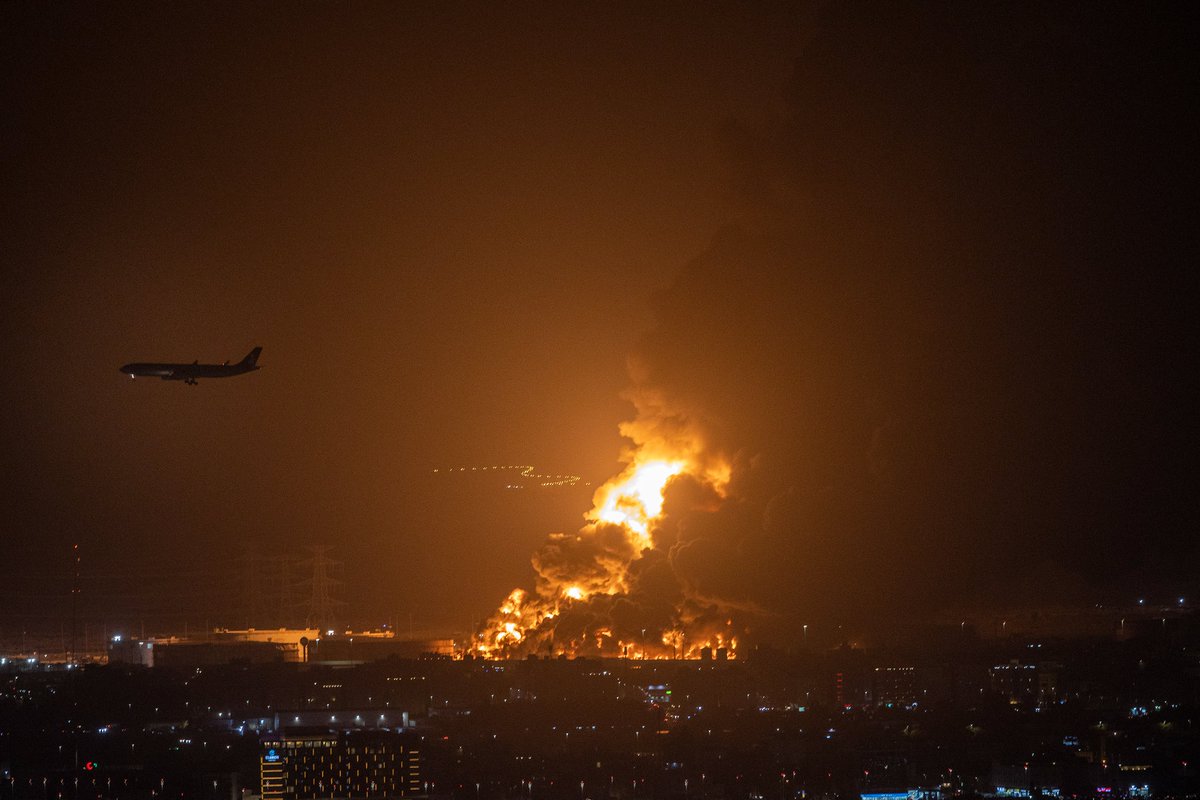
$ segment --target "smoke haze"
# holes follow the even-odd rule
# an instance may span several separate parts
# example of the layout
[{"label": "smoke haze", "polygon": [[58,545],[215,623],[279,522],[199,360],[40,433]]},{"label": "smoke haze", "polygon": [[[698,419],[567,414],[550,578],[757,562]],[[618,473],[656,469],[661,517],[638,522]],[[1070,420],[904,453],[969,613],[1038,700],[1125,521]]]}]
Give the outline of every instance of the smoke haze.
[{"label": "smoke haze", "polygon": [[[652,304],[656,323],[635,349],[630,366],[636,418],[621,430],[636,446],[729,461],[733,471],[723,501],[686,476],[669,484],[652,549],[634,564],[639,607],[676,610],[684,619],[709,613],[795,633],[807,621],[863,623],[940,612],[951,606],[1124,599],[1148,585],[1189,585],[1186,563],[1195,563],[1192,444],[1184,441],[1186,407],[1177,371],[1196,354],[1187,300],[1195,288],[1177,243],[1186,223],[1176,200],[1187,192],[1175,125],[1187,122],[1184,57],[1165,20],[1125,8],[1093,14],[1062,7],[1020,13],[1008,6],[838,4],[827,8],[796,66],[786,111],[763,126],[726,126],[726,143],[743,201],[741,212]],[[561,582],[592,571],[554,539],[533,560],[540,574]],[[592,530],[583,539],[601,553],[594,561],[629,562],[631,555]]]},{"label": "smoke haze", "polygon": [[[469,7],[311,6],[283,16],[266,7],[4,8],[4,272],[0,275],[1,441],[4,631],[32,619],[59,629],[71,543],[81,542],[91,623],[185,613],[198,623],[241,590],[232,562],[246,541],[280,553],[329,542],[346,563],[344,593],[358,615],[461,630],[485,617],[513,586],[550,593],[620,584],[620,592],[570,604],[553,632],[561,643],[611,626],[640,645],[647,630],[793,637],[798,627],[901,618],[966,604],[1089,600],[1193,587],[1198,570],[1193,222],[1196,48],[1181,7],[849,2],[816,7],[610,4],[517,10]],[[598,517],[579,525],[596,489],[639,454],[691,464],[666,482],[663,509],[641,541]],[[261,373],[195,387],[129,380],[115,368],[133,360],[233,359],[262,344]],[[585,476],[577,486],[518,492],[430,473],[445,464],[535,464],[541,473]],[[183,569],[204,570],[193,596],[178,597]]]}]

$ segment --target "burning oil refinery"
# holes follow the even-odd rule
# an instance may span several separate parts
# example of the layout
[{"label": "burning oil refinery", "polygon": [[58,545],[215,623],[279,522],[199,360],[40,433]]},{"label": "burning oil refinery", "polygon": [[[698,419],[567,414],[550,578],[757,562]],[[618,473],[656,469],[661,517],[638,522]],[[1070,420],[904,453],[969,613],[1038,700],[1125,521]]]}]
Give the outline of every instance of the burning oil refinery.
[{"label": "burning oil refinery", "polygon": [[625,469],[597,489],[584,524],[575,534],[552,533],[531,558],[537,578],[533,589],[515,588],[476,635],[468,651],[484,658],[506,658],[533,655],[600,656],[634,658],[695,658],[708,651],[732,658],[737,650],[742,616],[721,603],[689,590],[671,570],[673,536],[667,519],[670,510],[716,510],[725,500],[732,469],[724,455],[709,448],[697,421],[668,408],[659,392],[637,391],[629,393],[638,413],[620,428],[631,444],[624,455]]}]

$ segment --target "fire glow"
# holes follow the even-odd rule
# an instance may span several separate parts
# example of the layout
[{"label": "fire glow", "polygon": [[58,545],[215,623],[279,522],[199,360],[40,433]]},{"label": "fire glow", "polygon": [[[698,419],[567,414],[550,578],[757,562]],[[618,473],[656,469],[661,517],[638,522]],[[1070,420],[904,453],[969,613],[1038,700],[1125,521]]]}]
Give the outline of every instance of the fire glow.
[{"label": "fire glow", "polygon": [[662,441],[640,444],[624,470],[597,490],[583,526],[576,535],[552,534],[532,560],[538,575],[536,590],[514,589],[477,635],[469,651],[478,657],[499,658],[530,655],[553,656],[598,656],[640,658],[697,658],[706,647],[734,658],[737,645],[733,619],[704,607],[702,614],[678,601],[666,621],[661,614],[650,622],[631,620],[628,610],[639,605],[630,592],[638,562],[650,556],[656,547],[655,535],[673,481],[686,479],[699,485],[716,502],[723,501],[731,470],[723,460],[702,457],[699,445],[686,440],[671,453]]},{"label": "fire glow", "polygon": [[651,545],[649,530],[650,524],[662,514],[665,488],[669,480],[683,472],[686,466],[685,462],[654,460],[631,468],[620,476],[604,486],[597,492],[595,509],[587,517],[596,521],[623,526],[638,537],[638,541],[644,548]]}]

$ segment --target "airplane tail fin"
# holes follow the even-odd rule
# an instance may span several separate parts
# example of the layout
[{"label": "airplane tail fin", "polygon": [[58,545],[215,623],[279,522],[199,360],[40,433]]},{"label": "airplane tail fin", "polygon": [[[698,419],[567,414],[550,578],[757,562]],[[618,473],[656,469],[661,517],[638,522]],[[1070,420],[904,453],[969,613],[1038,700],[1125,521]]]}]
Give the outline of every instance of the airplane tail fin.
[{"label": "airplane tail fin", "polygon": [[256,366],[257,360],[262,350],[262,347],[254,347],[241,362],[241,366],[252,367]]}]

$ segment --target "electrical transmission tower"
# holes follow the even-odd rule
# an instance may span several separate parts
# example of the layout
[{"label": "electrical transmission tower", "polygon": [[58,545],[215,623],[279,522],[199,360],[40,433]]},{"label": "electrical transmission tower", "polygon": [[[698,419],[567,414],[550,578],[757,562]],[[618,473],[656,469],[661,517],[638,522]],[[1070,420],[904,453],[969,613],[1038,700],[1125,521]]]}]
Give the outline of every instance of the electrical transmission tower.
[{"label": "electrical transmission tower", "polygon": [[345,604],[334,597],[334,589],[343,582],[333,577],[333,572],[342,567],[342,562],[330,559],[327,554],[334,548],[324,545],[318,545],[305,548],[313,555],[304,563],[312,568],[312,577],[310,583],[311,593],[305,627],[315,627],[322,631],[337,630],[337,608]]},{"label": "electrical transmission tower", "polygon": [[274,583],[277,593],[276,626],[284,628],[296,627],[297,612],[301,603],[296,596],[297,592],[307,581],[296,580],[296,572],[300,562],[294,555],[276,554],[271,560]]},{"label": "electrical transmission tower", "polygon": [[241,585],[244,616],[244,628],[248,629],[258,627],[262,624],[261,613],[261,599],[262,575],[261,577],[262,559],[254,542],[246,542],[243,546],[242,556],[239,560],[242,566]]}]

